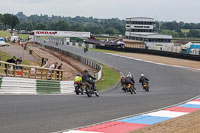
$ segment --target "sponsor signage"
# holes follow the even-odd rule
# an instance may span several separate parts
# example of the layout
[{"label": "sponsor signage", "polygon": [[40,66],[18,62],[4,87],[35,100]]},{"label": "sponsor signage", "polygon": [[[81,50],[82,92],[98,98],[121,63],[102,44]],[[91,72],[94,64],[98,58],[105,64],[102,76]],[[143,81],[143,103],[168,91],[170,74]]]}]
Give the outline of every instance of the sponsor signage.
[{"label": "sponsor signage", "polygon": [[90,36],[90,32],[81,32],[67,31],[48,31],[40,30],[37,30],[33,31],[35,36],[50,36],[65,37],[76,37],[85,38],[89,38]]}]

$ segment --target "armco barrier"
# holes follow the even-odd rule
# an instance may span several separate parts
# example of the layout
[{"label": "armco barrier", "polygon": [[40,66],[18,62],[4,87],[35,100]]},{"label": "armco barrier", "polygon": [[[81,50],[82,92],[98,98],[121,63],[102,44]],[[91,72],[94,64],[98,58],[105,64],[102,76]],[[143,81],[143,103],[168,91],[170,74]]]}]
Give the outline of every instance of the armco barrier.
[{"label": "armco barrier", "polygon": [[[47,66],[48,62],[48,60],[44,60],[44,64],[42,64],[42,58],[44,57],[41,56],[36,52],[30,48],[31,47],[26,46],[26,49],[29,53],[33,55],[34,58],[38,60],[39,63],[41,63],[41,67],[44,68]],[[32,53],[30,53],[30,52],[31,52]]]},{"label": "armco barrier", "polygon": [[[73,42],[68,42],[64,40],[66,39],[62,38],[55,38],[51,37],[50,39],[49,37],[49,42],[54,43],[56,43],[60,45],[67,45],[79,47],[86,47],[87,46],[89,48],[96,48],[96,45],[92,44],[88,44]],[[41,40],[40,42],[42,42]]]},{"label": "armco barrier", "polygon": [[46,45],[44,47],[52,50],[63,54],[73,58],[74,59],[75,59],[93,68],[99,71],[97,72],[99,73],[95,74],[95,76],[97,79],[98,80],[101,78],[102,74],[102,69],[100,65],[94,61],[90,59],[83,57],[79,55],[77,55],[68,51],[62,50],[61,49]]},{"label": "armco barrier", "polygon": [[107,46],[96,46],[97,49],[111,50],[123,52],[127,52],[142,53],[146,54],[157,55],[161,56],[170,57],[184,59],[199,61],[200,61],[200,56],[198,55],[191,55],[187,54],[179,53],[164,51],[154,50],[148,49],[132,48],[119,48]]},{"label": "armco barrier", "polygon": [[63,50],[58,48],[52,47],[54,46],[45,45],[44,41],[42,39],[38,39],[34,41],[36,41],[36,43],[44,45],[44,47],[60,53],[68,56],[73,58],[74,59],[75,59],[97,70],[98,70],[98,73],[95,74],[95,78],[98,80],[101,78],[102,74],[102,67],[95,61],[81,56],[68,51]]}]

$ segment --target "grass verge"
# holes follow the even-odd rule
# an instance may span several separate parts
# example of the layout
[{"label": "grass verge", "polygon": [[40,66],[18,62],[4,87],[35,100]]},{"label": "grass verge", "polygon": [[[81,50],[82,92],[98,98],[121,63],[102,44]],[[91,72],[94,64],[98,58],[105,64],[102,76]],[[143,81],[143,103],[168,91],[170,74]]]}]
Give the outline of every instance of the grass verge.
[{"label": "grass verge", "polygon": [[29,36],[29,34],[17,34],[17,36],[18,36],[23,40],[27,40]]},{"label": "grass verge", "polygon": [[11,33],[7,31],[0,31],[0,37],[6,38],[7,37],[11,37]]},{"label": "grass verge", "polygon": [[96,52],[109,53],[121,53],[117,51],[107,50],[101,49],[89,48],[89,50],[96,51]]},{"label": "grass verge", "polygon": [[[6,61],[8,59],[14,57],[9,54],[5,52],[0,51],[1,62],[2,61]],[[22,64],[27,65],[39,65],[37,63],[27,60],[23,60]]]},{"label": "grass verge", "polygon": [[36,83],[37,81],[36,87],[37,85],[37,89],[36,90],[38,94],[60,94],[61,93],[60,90],[60,82],[59,81],[55,81],[41,80],[37,80]]},{"label": "grass verge", "polygon": [[105,89],[109,87],[111,87],[118,83],[120,79],[120,73],[112,68],[108,67],[104,65],[101,65],[103,70],[102,78],[97,82],[96,87],[97,85],[98,90],[100,90],[100,91]]}]

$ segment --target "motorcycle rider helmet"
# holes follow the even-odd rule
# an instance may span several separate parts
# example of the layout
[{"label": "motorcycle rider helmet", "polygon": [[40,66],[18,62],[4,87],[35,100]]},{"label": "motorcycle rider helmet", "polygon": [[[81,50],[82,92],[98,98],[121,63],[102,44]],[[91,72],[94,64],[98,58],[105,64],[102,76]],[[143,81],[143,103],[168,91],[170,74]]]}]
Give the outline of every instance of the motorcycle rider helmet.
[{"label": "motorcycle rider helmet", "polygon": [[141,77],[144,77],[144,74],[141,74]]},{"label": "motorcycle rider helmet", "polygon": [[129,72],[127,76],[128,77],[132,77],[131,73]]},{"label": "motorcycle rider helmet", "polygon": [[87,73],[88,71],[89,70],[84,70],[84,73]]}]

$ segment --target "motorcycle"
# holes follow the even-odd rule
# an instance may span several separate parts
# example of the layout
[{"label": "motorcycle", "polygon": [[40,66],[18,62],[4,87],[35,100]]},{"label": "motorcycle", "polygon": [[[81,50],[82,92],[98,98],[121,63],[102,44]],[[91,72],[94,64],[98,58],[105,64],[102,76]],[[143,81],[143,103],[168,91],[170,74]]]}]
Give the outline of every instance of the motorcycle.
[{"label": "motorcycle", "polygon": [[96,88],[96,85],[95,87],[96,91],[95,92],[92,88],[92,85],[86,82],[84,83],[82,83],[84,92],[85,92],[88,97],[91,97],[94,93],[98,98],[99,96],[99,92]]},{"label": "motorcycle", "polygon": [[147,81],[146,80],[143,84],[143,89],[147,92],[149,92],[149,85]]},{"label": "motorcycle", "polygon": [[132,95],[133,93],[136,94],[136,90],[134,86],[132,84],[128,83],[127,88],[127,89]]},{"label": "motorcycle", "polygon": [[83,95],[82,83],[80,82],[74,82],[75,91],[76,95],[79,95],[81,93]]}]

